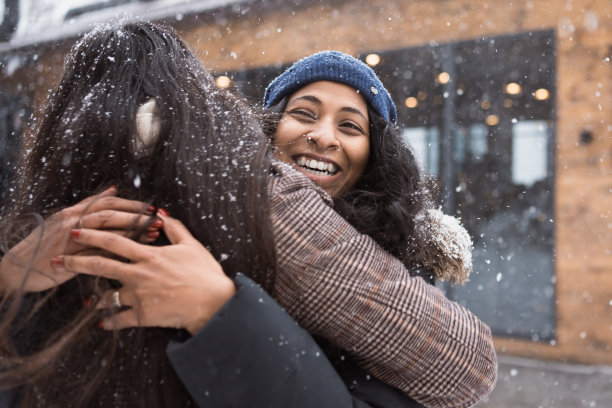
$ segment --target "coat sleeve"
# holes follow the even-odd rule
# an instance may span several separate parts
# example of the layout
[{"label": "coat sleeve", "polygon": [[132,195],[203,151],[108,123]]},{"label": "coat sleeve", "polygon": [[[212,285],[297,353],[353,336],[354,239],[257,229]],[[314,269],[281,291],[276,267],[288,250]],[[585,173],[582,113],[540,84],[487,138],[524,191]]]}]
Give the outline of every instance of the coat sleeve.
[{"label": "coat sleeve", "polygon": [[15,408],[19,406],[22,397],[20,389],[7,389],[9,390],[0,391],[0,408]]},{"label": "coat sleeve", "polygon": [[[417,406],[409,398],[389,399],[394,397],[392,388],[383,384],[355,383],[349,388],[311,336],[304,330],[262,289],[247,277],[239,274],[235,279],[237,292],[207,324],[199,333],[183,342],[174,341],[169,344],[167,354],[177,374],[198,405],[204,407],[274,407],[361,408],[382,406],[411,407]],[[352,383],[356,374],[347,371],[347,376]],[[352,396],[352,392],[361,395],[363,399]],[[394,405],[384,405],[386,401],[394,401]]]},{"label": "coat sleeve", "polygon": [[300,325],[313,335],[320,336],[350,353],[359,366],[382,381],[393,386],[428,407],[469,407],[491,391],[496,381],[497,362],[490,329],[467,309],[447,299],[441,291],[420,278],[411,277],[401,262],[389,255],[370,238],[359,233],[328,205],[311,182],[298,172],[282,167],[269,186],[272,220],[279,269],[274,288],[275,298]]}]

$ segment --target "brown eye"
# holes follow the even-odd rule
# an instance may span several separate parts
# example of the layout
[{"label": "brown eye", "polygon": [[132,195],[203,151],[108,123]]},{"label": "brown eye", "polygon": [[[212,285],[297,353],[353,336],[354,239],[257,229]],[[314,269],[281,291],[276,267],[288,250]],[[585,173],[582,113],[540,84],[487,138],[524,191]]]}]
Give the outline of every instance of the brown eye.
[{"label": "brown eye", "polygon": [[314,120],[316,119],[316,115],[309,111],[304,109],[295,109],[288,112],[291,115],[295,117],[299,120]]},{"label": "brown eye", "polygon": [[348,121],[350,122],[344,122],[340,124],[341,127],[351,131],[352,132],[356,132],[361,134],[365,134],[365,132],[358,124]]},{"label": "brown eye", "polygon": [[311,112],[304,109],[296,109],[289,112],[289,113],[293,115],[302,116],[311,119],[316,119],[316,116]]}]

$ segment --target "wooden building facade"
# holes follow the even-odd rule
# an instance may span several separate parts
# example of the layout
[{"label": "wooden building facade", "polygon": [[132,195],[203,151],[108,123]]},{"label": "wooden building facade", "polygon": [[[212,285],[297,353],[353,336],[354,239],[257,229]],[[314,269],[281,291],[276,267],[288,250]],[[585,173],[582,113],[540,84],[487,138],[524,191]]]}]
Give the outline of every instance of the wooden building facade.
[{"label": "wooden building facade", "polygon": [[[607,0],[514,0],[375,0],[295,1],[290,3],[275,1],[189,2],[205,5],[154,15],[176,27],[203,62],[215,72],[219,86],[231,86],[258,102],[267,83],[290,63],[317,50],[336,49],[363,59],[377,71],[398,105],[399,125],[429,174],[435,176],[443,209],[460,217],[474,238],[474,271],[468,286],[444,288],[449,296],[473,310],[493,328],[499,353],[594,364],[612,364],[612,65],[612,3]],[[3,72],[0,76],[0,179],[4,189],[19,145],[28,145],[27,131],[22,139],[23,120],[42,105],[61,74],[63,57],[76,37],[69,33],[62,38],[28,44],[6,41],[0,51]]]}]

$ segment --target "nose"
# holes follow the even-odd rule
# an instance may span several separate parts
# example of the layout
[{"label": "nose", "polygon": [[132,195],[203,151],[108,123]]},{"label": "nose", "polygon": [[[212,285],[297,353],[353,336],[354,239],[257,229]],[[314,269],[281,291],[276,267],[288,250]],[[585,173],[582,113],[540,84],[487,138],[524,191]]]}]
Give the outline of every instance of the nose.
[{"label": "nose", "polygon": [[318,149],[325,150],[332,149],[336,149],[340,148],[340,143],[336,135],[336,130],[333,124],[324,122],[319,124],[305,135],[309,143],[315,144]]}]

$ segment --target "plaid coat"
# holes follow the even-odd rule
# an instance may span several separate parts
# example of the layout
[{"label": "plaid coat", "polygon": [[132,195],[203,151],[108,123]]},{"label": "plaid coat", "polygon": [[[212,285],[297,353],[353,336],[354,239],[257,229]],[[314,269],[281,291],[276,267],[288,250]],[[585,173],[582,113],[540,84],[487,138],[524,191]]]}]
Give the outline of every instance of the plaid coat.
[{"label": "plaid coat", "polygon": [[268,188],[279,270],[274,288],[275,298],[299,324],[312,334],[323,337],[350,353],[363,369],[429,407],[469,407],[491,391],[496,381],[497,363],[490,329],[467,309],[446,298],[441,291],[420,278],[412,277],[400,261],[390,256],[369,237],[359,233],[330,207],[330,198],[306,177],[285,163],[275,163],[276,176],[272,177]]}]

